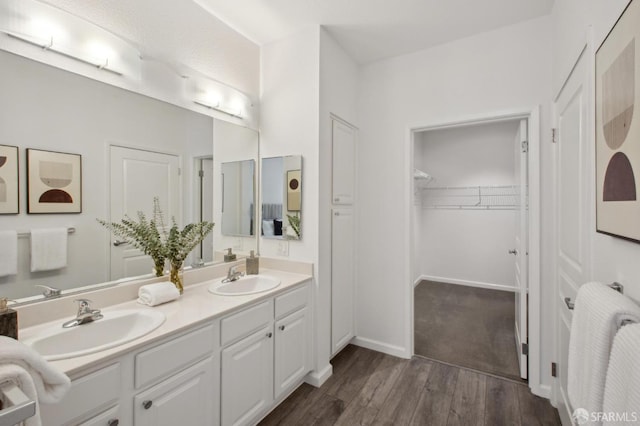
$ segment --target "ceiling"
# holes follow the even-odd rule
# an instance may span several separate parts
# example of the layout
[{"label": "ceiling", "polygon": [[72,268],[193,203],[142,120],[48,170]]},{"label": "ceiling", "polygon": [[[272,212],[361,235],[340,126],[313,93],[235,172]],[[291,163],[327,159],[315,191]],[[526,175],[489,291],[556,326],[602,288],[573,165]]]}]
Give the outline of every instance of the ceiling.
[{"label": "ceiling", "polygon": [[193,0],[249,39],[260,45],[280,39],[312,24],[322,24],[338,42],[357,62],[364,64],[381,59],[408,53],[549,14],[555,0],[232,0]]}]

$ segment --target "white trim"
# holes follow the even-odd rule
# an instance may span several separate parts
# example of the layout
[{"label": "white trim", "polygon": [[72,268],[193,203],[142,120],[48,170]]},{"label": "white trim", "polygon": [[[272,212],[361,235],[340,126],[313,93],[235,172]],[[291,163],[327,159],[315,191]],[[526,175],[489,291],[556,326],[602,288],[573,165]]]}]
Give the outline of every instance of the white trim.
[{"label": "white trim", "polygon": [[[412,252],[411,237],[414,227],[411,212],[413,188],[413,159],[414,133],[427,130],[466,126],[483,123],[498,122],[527,118],[529,131],[529,253],[529,334],[528,338],[529,350],[529,387],[534,394],[541,395],[545,392],[541,383],[540,370],[541,349],[540,326],[540,308],[541,304],[540,275],[540,148],[541,141],[540,126],[540,106],[536,105],[532,107],[517,108],[490,113],[478,114],[412,125],[406,128],[404,149],[405,157],[405,198],[404,221],[410,225],[405,227],[404,238],[405,267],[404,276],[404,283],[413,283],[412,274]],[[413,311],[414,285],[407,285],[405,291],[405,321],[407,325],[404,338],[406,343],[405,358],[410,358],[414,351],[414,316]]]},{"label": "white trim", "polygon": [[393,356],[406,359],[411,359],[411,356],[406,356],[407,351],[406,348],[388,344],[379,341],[366,338],[356,337],[351,341],[351,344],[368,349],[387,354]]},{"label": "white trim", "polygon": [[333,368],[331,364],[329,364],[319,371],[313,371],[306,375],[303,381],[315,387],[319,388],[332,376],[333,372]]},{"label": "white trim", "polygon": [[421,275],[417,281],[415,285],[422,280],[434,281],[439,282],[450,284],[460,285],[472,287],[481,288],[504,291],[515,292],[516,288],[513,286],[476,281],[466,280],[460,279],[426,275]]},{"label": "white trim", "polygon": [[550,399],[551,393],[551,386],[549,385],[541,385],[538,387],[539,393],[535,394],[536,395],[543,398]]}]

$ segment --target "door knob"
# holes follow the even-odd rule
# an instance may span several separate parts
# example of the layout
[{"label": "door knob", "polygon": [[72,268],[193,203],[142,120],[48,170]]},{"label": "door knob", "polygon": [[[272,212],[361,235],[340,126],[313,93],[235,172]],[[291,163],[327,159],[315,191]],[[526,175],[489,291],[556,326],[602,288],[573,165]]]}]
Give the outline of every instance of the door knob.
[{"label": "door knob", "polygon": [[153,403],[152,402],[151,400],[146,400],[145,402],[144,400],[142,404],[145,409],[147,409],[151,408]]},{"label": "door knob", "polygon": [[128,241],[124,240],[117,240],[113,242],[113,246],[117,247],[128,243]]},{"label": "door knob", "polygon": [[518,253],[519,252],[515,249],[511,249],[513,250],[509,250],[508,253],[510,254],[517,255]]}]

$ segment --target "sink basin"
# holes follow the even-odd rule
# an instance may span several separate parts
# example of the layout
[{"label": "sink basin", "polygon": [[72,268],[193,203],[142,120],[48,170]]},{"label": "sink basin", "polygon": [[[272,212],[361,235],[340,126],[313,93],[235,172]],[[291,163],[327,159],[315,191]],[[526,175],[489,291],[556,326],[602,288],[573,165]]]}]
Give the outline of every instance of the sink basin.
[{"label": "sink basin", "polygon": [[270,290],[280,285],[280,279],[267,275],[247,275],[233,282],[223,283],[221,278],[215,281],[208,288],[209,292],[219,295],[230,296],[250,295],[251,294],[258,293]]},{"label": "sink basin", "polygon": [[165,315],[161,312],[153,310],[145,310],[130,309],[103,312],[104,317],[100,320],[69,328],[62,328],[63,319],[59,325],[48,328],[34,336],[23,341],[27,345],[37,351],[47,360],[60,360],[90,354],[118,346],[144,336],[159,327],[165,320]]}]

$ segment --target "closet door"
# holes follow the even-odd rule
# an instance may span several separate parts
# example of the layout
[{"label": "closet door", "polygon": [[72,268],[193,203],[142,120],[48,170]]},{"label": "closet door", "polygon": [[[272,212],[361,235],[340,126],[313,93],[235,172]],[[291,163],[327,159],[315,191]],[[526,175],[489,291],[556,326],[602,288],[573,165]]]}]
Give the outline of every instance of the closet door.
[{"label": "closet door", "polygon": [[354,202],[355,184],[355,144],[356,132],[354,128],[334,119],[332,124],[333,128],[332,132],[332,164],[333,168],[332,181],[332,203],[338,205],[350,205]]},{"label": "closet door", "polygon": [[346,208],[341,208],[332,210],[332,343],[332,356],[347,345],[354,335],[354,303],[355,285],[354,262],[354,218],[352,209]]}]

